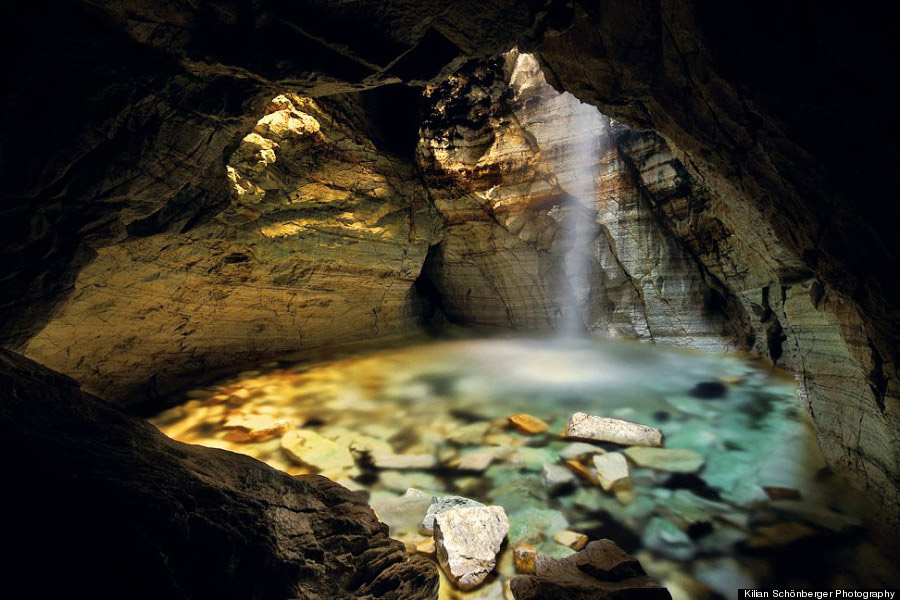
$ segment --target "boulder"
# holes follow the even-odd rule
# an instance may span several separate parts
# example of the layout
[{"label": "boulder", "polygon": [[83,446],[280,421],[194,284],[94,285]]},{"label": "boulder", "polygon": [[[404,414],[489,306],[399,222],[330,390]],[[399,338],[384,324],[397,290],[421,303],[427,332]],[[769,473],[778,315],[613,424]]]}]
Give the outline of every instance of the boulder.
[{"label": "boulder", "polygon": [[567,438],[612,442],[623,445],[634,446],[662,446],[663,438],[661,431],[652,427],[618,419],[602,417],[579,412],[572,415],[568,422],[565,433]]},{"label": "boulder", "polygon": [[485,505],[477,501],[460,496],[449,495],[441,497],[432,497],[430,502],[427,506],[424,516],[421,520],[419,527],[420,532],[429,535],[433,533],[436,516],[440,513],[454,509],[469,507],[484,507]]},{"label": "boulder", "polygon": [[509,522],[503,508],[498,506],[482,507],[457,508],[438,513],[435,519],[434,538],[438,561],[447,577],[459,588],[465,591],[470,590],[482,583],[493,570],[496,565],[497,555],[509,530]]}]

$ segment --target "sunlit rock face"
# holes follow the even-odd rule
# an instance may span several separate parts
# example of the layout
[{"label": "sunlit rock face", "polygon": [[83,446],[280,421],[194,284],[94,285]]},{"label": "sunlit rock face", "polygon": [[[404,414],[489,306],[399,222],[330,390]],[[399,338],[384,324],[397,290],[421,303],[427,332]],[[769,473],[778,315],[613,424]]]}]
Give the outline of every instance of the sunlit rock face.
[{"label": "sunlit rock face", "polygon": [[279,96],[268,105],[264,116],[231,156],[227,170],[231,191],[230,205],[209,223],[185,233],[166,233],[103,248],[95,260],[80,273],[71,296],[56,316],[26,347],[28,356],[75,377],[96,393],[132,402],[175,385],[182,374],[301,348],[387,334],[416,325],[418,311],[411,290],[437,226],[423,188],[412,168],[370,142],[353,103],[345,98],[327,104],[298,96]]},{"label": "sunlit rock face", "polygon": [[[687,201],[691,195],[690,180],[679,176],[680,165],[657,136],[635,133],[548,86],[534,57],[514,52],[497,61],[473,64],[428,92],[429,104],[418,155],[436,206],[446,221],[446,235],[431,255],[424,272],[449,317],[458,322],[529,328],[558,328],[563,304],[562,293],[569,284],[563,259],[573,243],[572,220],[567,218],[567,198],[586,194],[581,178],[587,173],[586,198],[580,198],[598,227],[588,264],[590,291],[585,299],[585,327],[604,334],[703,347],[726,347],[736,340],[725,302],[715,283],[660,218],[654,206],[661,201]],[[637,164],[621,147],[618,140],[626,134],[652,148]]]}]

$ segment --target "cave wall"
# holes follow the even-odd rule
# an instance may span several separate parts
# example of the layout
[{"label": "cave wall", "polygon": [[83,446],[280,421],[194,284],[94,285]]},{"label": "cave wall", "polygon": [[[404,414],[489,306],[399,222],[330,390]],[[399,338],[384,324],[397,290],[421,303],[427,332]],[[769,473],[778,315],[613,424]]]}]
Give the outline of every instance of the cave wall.
[{"label": "cave wall", "polygon": [[[689,202],[692,192],[689,178],[678,176],[683,169],[664,143],[651,133],[637,133],[547,85],[535,57],[513,51],[498,60],[472,63],[443,82],[426,91],[426,106],[418,159],[434,202],[446,224],[443,238],[426,263],[424,272],[449,318],[455,322],[536,330],[558,327],[566,304],[565,289],[570,283],[564,263],[573,239],[570,198],[582,196],[597,230],[588,257],[590,291],[584,295],[585,328],[612,337],[627,337],[687,346],[718,349],[738,346],[740,340],[726,303],[712,301],[721,295],[703,268],[662,219],[655,205],[664,202]],[[637,151],[638,140],[643,142],[639,163],[625,151]],[[626,134],[635,140],[633,147],[616,143]]]},{"label": "cave wall", "polygon": [[78,379],[93,393],[127,403],[144,402],[185,383],[185,377],[229,364],[239,364],[294,350],[384,335],[415,328],[420,314],[412,288],[439,225],[417,173],[408,162],[376,146],[356,98],[346,95],[318,102],[308,97],[280,95],[268,104],[261,119],[233,153],[219,177],[230,183],[229,198],[221,202],[226,207],[206,223],[185,232],[162,233],[103,247],[78,276],[70,296],[46,326],[25,345],[27,356]]}]

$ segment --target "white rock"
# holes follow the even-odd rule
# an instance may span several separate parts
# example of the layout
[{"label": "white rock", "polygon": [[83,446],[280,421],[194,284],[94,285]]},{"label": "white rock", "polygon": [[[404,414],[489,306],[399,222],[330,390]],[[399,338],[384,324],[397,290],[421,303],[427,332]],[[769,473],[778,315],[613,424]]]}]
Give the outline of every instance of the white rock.
[{"label": "white rock", "polygon": [[485,505],[474,500],[460,496],[449,495],[451,496],[433,497],[420,524],[420,532],[424,534],[429,535],[433,533],[436,515],[449,510],[468,507],[484,507]]},{"label": "white rock", "polygon": [[618,419],[601,417],[584,413],[576,413],[571,416],[566,428],[565,436],[569,438],[584,439],[612,442],[623,445],[636,446],[661,446],[663,441],[662,432],[655,428]]},{"label": "white rock", "polygon": [[598,478],[603,489],[608,491],[615,488],[619,488],[630,483],[630,470],[624,454],[616,452],[612,452],[600,455],[594,455],[593,460]]},{"label": "white rock", "polygon": [[502,507],[493,506],[489,507],[471,507],[452,509],[438,514],[435,520],[434,537],[438,560],[447,577],[461,590],[468,591],[481,584],[496,566],[497,555],[509,529],[509,521]]}]

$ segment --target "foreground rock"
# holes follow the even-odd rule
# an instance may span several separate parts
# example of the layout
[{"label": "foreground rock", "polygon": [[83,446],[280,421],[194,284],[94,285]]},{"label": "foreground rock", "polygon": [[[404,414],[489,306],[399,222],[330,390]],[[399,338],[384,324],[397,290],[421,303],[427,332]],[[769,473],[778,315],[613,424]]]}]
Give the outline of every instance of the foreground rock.
[{"label": "foreground rock", "polygon": [[569,438],[609,442],[631,446],[661,446],[663,442],[662,432],[655,428],[618,419],[601,417],[578,412],[572,415],[567,425],[565,435]]},{"label": "foreground rock", "polygon": [[5,540],[19,550],[6,564],[22,580],[46,570],[47,539],[66,558],[53,568],[72,589],[89,589],[93,598],[120,598],[125,595],[142,598],[352,598],[431,599],[436,592],[438,576],[425,557],[408,559],[401,544],[387,537],[387,527],[379,522],[360,496],[320,476],[291,477],[247,456],[173,441],[147,423],[124,414],[78,388],[75,382],[15,354],[0,350],[0,427],[3,451],[18,456],[6,467],[6,476],[18,487],[10,508],[28,531],[7,528]]},{"label": "foreground rock", "polygon": [[671,600],[671,594],[647,575],[637,560],[623,551],[610,540],[604,539],[589,544],[580,552],[559,560],[541,554],[536,558],[533,575],[520,576],[512,580],[510,587],[516,600],[602,600],[606,599]]},{"label": "foreground rock", "polygon": [[498,553],[509,530],[509,522],[503,508],[498,506],[489,507],[469,507],[454,509],[437,514],[435,521],[434,538],[438,560],[445,573],[457,587],[463,590],[470,590],[482,583],[495,566]]},{"label": "foreground rock", "polygon": [[[420,524],[420,529],[421,533],[429,535],[433,534],[435,525],[435,520],[438,514],[454,509],[474,507],[484,507],[485,505],[479,502],[460,496],[455,496],[451,495],[432,499],[431,503],[427,507],[425,515]],[[407,494],[414,491],[410,489]]]}]

